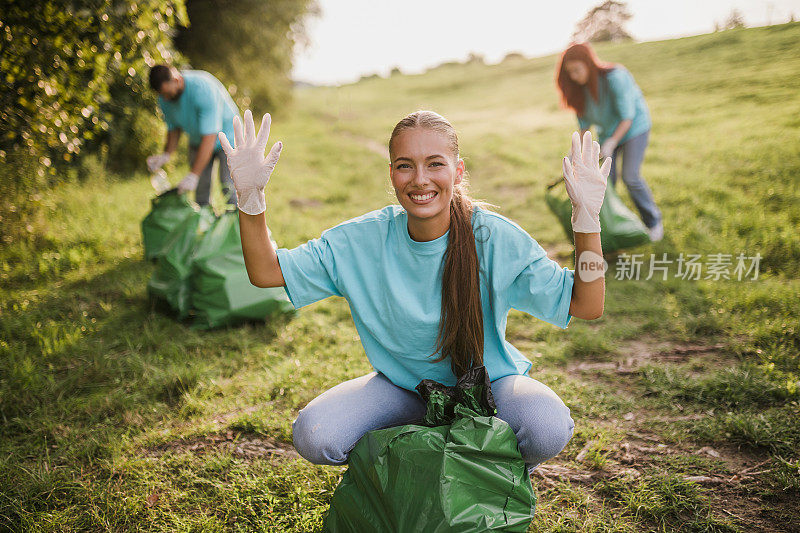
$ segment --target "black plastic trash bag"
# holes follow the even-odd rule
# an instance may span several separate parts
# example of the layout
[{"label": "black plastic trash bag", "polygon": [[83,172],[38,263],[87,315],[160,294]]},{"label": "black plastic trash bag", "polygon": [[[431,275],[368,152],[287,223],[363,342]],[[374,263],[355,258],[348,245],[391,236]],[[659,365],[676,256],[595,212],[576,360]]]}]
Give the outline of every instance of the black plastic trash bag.
[{"label": "black plastic trash bag", "polygon": [[426,417],[419,423],[372,431],[361,438],[349,455],[348,468],[333,495],[330,509],[325,518],[323,532],[458,532],[493,531],[525,532],[533,518],[536,500],[525,463],[520,453],[516,436],[509,425],[495,416],[496,410],[491,394],[489,379],[484,367],[477,367],[465,374],[453,388],[424,379],[416,388],[427,403]]},{"label": "black plastic trash bag", "polygon": [[151,200],[151,212],[141,221],[141,228],[146,260],[154,260],[160,257],[163,245],[169,233],[189,215],[197,211],[197,206],[190,201],[185,194],[179,194],[176,189],[170,189]]},{"label": "black plastic trash bag", "polygon": [[[192,328],[204,329],[253,320],[261,320],[281,314],[294,314],[295,310],[282,287],[266,288],[259,288],[252,285],[247,274],[242,251],[238,218],[236,212],[229,212],[222,215],[205,234],[200,241],[195,254],[191,279],[192,295],[192,306],[196,315]],[[273,247],[277,247],[273,240]]]},{"label": "black plastic trash bag", "polygon": [[[650,242],[649,234],[640,219],[631,210],[627,208],[617,194],[613,185],[609,181],[599,215],[601,230],[601,244],[604,252],[610,252],[635,247]],[[555,189],[559,184],[563,184],[563,179],[559,179],[547,186],[545,197],[547,205],[556,216],[566,232],[569,239],[573,243],[573,232],[571,223],[572,205],[565,191],[560,193]]]},{"label": "black plastic trash bag", "polygon": [[150,279],[147,286],[148,292],[151,297],[166,302],[175,313],[179,319],[187,318],[191,307],[191,295],[190,276],[192,268],[193,257],[200,237],[211,225],[216,218],[210,206],[204,206],[197,211],[193,211],[178,224],[166,238],[162,247],[161,254],[157,261],[157,266]]}]

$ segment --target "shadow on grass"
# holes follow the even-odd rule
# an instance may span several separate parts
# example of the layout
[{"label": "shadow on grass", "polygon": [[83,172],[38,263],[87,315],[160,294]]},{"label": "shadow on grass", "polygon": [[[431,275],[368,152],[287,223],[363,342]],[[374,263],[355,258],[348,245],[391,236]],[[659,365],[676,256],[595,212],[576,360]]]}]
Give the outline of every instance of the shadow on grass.
[{"label": "shadow on grass", "polygon": [[0,326],[6,341],[0,348],[7,366],[0,384],[0,409],[5,436],[27,439],[53,426],[73,423],[125,425],[125,420],[140,420],[143,412],[151,414],[177,406],[183,395],[204,379],[235,374],[254,347],[262,347],[272,340],[289,319],[284,317],[270,322],[206,331],[195,331],[166,314],[156,311],[145,290],[152,268],[138,259],[125,259],[93,277],[66,284],[55,283],[32,292],[28,299],[6,303],[6,310],[0,317]]}]

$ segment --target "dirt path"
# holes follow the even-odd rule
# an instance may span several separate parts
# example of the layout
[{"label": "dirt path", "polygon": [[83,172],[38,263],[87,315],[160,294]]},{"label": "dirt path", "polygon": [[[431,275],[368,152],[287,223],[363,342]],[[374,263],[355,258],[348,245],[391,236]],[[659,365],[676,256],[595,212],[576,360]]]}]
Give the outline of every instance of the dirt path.
[{"label": "dirt path", "polygon": [[[567,480],[591,490],[598,482],[619,479],[638,479],[655,469],[667,474],[664,458],[695,457],[709,459],[707,468],[700,467],[701,462],[691,468],[695,471],[681,474],[683,480],[700,485],[713,504],[714,511],[730,517],[745,531],[790,532],[800,531],[800,517],[796,516],[798,497],[787,494],[785,499],[771,497],[768,502],[760,493],[764,487],[761,476],[769,471],[774,462],[767,453],[730,447],[704,445],[687,439],[679,443],[669,441],[647,429],[646,424],[655,421],[666,423],[699,421],[714,414],[710,412],[674,415],[638,411],[626,413],[621,420],[590,420],[590,423],[612,427],[626,436],[620,441],[603,447],[607,460],[599,469],[586,458],[598,443],[590,440],[574,457],[559,456],[537,468],[532,477],[540,491],[552,489]],[[567,366],[567,374],[580,374],[581,379],[608,384],[631,396],[639,394],[623,376],[638,373],[645,364],[673,365],[701,359],[708,369],[734,363],[724,344],[680,344],[642,339],[627,344],[622,355],[613,360],[596,361],[585,358]],[[787,516],[786,510],[795,516]]]}]

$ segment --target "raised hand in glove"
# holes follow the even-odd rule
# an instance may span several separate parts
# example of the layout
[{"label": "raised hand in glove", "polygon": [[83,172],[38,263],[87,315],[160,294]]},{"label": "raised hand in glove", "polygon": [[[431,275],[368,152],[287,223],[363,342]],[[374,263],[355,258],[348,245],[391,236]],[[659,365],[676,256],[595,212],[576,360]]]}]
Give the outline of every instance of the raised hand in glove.
[{"label": "raised hand in glove", "polygon": [[572,134],[572,146],[570,157],[565,157],[563,161],[563,172],[567,192],[572,204],[572,226],[574,232],[585,233],[600,233],[599,213],[603,202],[608,177],[611,165],[611,158],[606,158],[601,167],[599,163],[600,146],[597,142],[593,142],[590,131],[585,132],[581,143],[580,135],[577,131]]},{"label": "raised hand in glove", "polygon": [[282,147],[282,142],[275,143],[266,157],[264,155],[269,136],[271,117],[269,113],[264,115],[258,135],[256,133],[251,111],[247,109],[244,114],[244,132],[238,116],[234,117],[233,122],[235,141],[235,149],[231,145],[223,132],[219,133],[220,143],[227,157],[228,164],[237,194],[239,210],[250,215],[257,215],[266,211],[266,205],[264,189],[278,161]]}]

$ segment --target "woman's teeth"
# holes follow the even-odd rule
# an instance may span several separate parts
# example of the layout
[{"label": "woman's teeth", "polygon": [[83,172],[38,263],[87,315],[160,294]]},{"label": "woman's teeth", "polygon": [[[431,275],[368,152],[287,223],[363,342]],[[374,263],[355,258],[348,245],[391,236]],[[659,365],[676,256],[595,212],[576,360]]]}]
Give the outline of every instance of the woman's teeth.
[{"label": "woman's teeth", "polygon": [[411,194],[409,195],[413,201],[423,203],[421,202],[426,202],[434,197],[438,193],[434,192],[431,192],[424,195],[415,195]]}]

